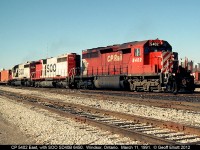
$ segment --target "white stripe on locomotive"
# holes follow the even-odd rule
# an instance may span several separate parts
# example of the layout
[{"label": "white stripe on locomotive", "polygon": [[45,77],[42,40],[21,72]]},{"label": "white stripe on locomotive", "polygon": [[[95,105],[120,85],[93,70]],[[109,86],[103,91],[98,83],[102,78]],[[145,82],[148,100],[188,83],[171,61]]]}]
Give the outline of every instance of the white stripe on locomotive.
[{"label": "white stripe on locomotive", "polygon": [[173,61],[171,60],[172,56],[172,53],[170,52],[163,52],[162,55],[162,63],[161,61],[162,67],[162,73],[168,73],[171,68],[172,70],[173,65]]}]

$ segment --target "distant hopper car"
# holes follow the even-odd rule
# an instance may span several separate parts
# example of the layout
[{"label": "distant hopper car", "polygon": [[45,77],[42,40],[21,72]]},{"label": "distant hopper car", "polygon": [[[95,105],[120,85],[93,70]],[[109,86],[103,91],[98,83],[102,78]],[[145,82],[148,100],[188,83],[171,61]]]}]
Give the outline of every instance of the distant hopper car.
[{"label": "distant hopper car", "polygon": [[195,80],[195,84],[197,88],[200,88],[200,71],[195,71],[194,74]]},{"label": "distant hopper car", "polygon": [[196,71],[195,74],[195,79],[196,81],[200,81],[200,72],[198,71]]},{"label": "distant hopper car", "polygon": [[9,81],[11,77],[10,78],[11,74],[11,70],[3,70],[1,71],[0,72],[0,84],[8,84]]}]

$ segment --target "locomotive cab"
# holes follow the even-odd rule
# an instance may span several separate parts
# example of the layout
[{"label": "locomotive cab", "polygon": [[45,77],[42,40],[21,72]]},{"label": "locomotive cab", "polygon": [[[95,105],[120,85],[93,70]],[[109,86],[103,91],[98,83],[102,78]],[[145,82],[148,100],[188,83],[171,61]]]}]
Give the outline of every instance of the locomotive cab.
[{"label": "locomotive cab", "polygon": [[[178,68],[178,53],[176,52],[172,52],[172,48],[170,44],[168,42],[156,39],[157,40],[150,40],[145,44],[144,53],[144,58],[150,57],[151,65],[154,66],[155,70],[155,74],[156,73],[160,75],[159,79],[160,85],[160,89],[157,90],[166,91],[166,90],[171,91],[173,88],[173,81],[172,81],[176,72]],[[145,61],[144,64],[145,66]]]},{"label": "locomotive cab", "polygon": [[161,40],[155,39],[157,40],[150,40],[145,44],[144,45],[144,65],[150,65],[155,68],[154,72],[157,73],[165,72],[170,67],[169,64],[172,65],[172,58],[171,60],[172,54],[172,48],[169,44],[168,42]]},{"label": "locomotive cab", "polygon": [[11,72],[12,72],[10,83],[11,85],[20,86],[30,86],[30,63],[32,62],[27,62],[22,64],[16,65],[13,67]]}]

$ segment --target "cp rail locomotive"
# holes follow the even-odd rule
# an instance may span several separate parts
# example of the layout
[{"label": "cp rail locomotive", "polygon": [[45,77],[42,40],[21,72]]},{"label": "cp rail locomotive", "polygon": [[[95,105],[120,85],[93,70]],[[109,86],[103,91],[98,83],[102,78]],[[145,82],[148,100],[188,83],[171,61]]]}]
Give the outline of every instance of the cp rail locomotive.
[{"label": "cp rail locomotive", "polygon": [[93,89],[115,89],[120,90],[141,91],[174,92],[182,91],[193,92],[194,90],[194,78],[186,68],[179,66],[178,57],[178,53],[172,51],[172,47],[167,41],[157,39],[153,40],[137,41],[114,45],[83,50],[82,53],[82,67],[81,64],[81,59],[79,54],[73,53],[63,55],[56,57],[49,58],[36,61],[26,62],[26,63],[14,66],[11,71],[8,71],[8,83],[12,85],[19,85],[39,87],[59,87]]}]

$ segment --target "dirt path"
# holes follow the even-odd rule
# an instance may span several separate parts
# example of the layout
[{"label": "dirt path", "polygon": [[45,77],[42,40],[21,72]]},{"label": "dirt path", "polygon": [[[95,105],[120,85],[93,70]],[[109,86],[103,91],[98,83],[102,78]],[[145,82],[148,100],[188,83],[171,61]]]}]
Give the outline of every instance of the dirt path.
[{"label": "dirt path", "polygon": [[8,122],[4,119],[2,117],[0,113],[0,145],[4,145],[21,144],[34,144],[33,140],[25,135],[16,127]]}]

